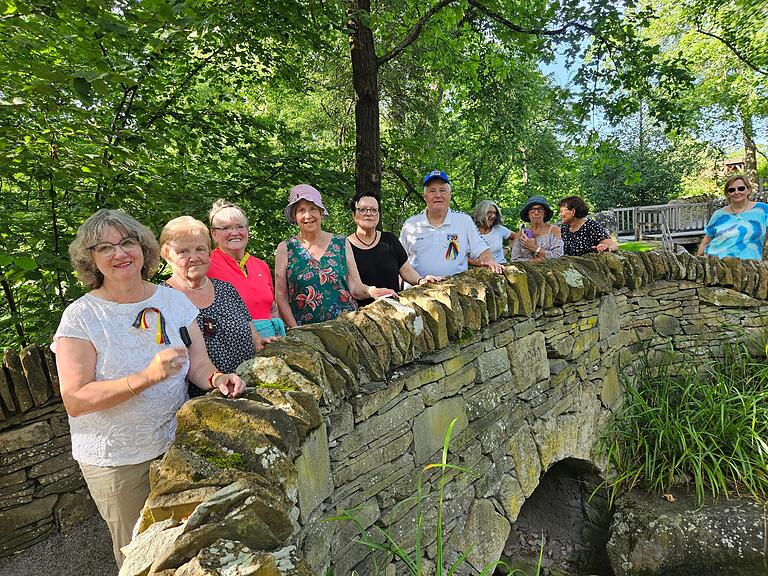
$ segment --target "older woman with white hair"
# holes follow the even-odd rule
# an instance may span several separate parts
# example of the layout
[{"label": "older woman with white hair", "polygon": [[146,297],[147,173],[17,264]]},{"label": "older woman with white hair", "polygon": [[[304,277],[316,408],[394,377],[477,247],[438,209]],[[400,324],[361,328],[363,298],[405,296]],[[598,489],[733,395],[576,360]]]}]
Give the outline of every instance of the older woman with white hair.
[{"label": "older woman with white hair", "polygon": [[271,271],[266,263],[248,253],[249,232],[248,223],[244,210],[236,204],[219,198],[213,205],[209,213],[211,235],[216,246],[210,257],[209,277],[227,282],[234,286],[247,306],[256,329],[262,337],[281,336],[285,335],[285,326],[280,316],[275,300]]},{"label": "older woman with white hair", "polygon": [[224,374],[211,363],[196,318],[198,311],[185,295],[170,288],[149,283],[159,260],[159,246],[150,230],[125,213],[115,210],[101,209],[83,223],[69,249],[72,265],[80,280],[90,291],[65,309],[51,348],[55,353],[62,400],[68,414],[73,457],[79,464],[91,494],[110,531],[116,563],[121,566],[123,558],[121,548],[130,542],[133,528],[149,492],[149,468],[152,461],[163,454],[174,441],[176,426],[175,413],[187,399],[187,379],[203,390],[217,389],[227,396],[239,396],[245,388],[245,382],[233,373]]},{"label": "older woman with white hair", "polygon": [[[491,200],[487,199],[479,202],[475,207],[472,214],[473,219],[481,236],[487,243],[492,256],[497,263],[502,264],[508,262],[504,253],[504,242],[509,241],[510,249],[514,240],[514,233],[509,229],[503,225],[502,213],[497,203]],[[470,258],[469,263],[476,266],[480,266],[480,261]]]},{"label": "older woman with white hair", "polygon": [[345,312],[357,310],[356,300],[395,295],[395,290],[365,284],[361,281],[350,242],[346,238],[322,230],[322,220],[328,214],[323,204],[320,192],[310,185],[300,184],[291,189],[284,215],[288,221],[298,226],[300,233],[278,245],[275,263],[276,273],[276,297],[281,316],[289,328],[333,319]]},{"label": "older woman with white hair", "polygon": [[[182,216],[167,222],[160,235],[160,250],[162,256],[171,267],[173,273],[165,284],[184,293],[199,310],[196,320],[204,339],[208,355],[218,370],[232,373],[240,363],[253,357],[256,350],[260,350],[274,338],[263,338],[254,328],[249,311],[239,294],[231,284],[217,279],[210,279],[207,275],[210,263],[211,245],[208,229],[202,222],[190,216]],[[190,396],[198,395],[190,388]]]}]

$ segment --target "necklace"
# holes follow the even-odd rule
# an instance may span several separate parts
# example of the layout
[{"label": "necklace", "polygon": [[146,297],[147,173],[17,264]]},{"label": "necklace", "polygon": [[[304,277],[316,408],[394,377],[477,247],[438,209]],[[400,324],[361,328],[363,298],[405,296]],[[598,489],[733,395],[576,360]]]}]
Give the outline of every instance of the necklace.
[{"label": "necklace", "polygon": [[730,209],[732,214],[736,215],[740,214],[749,210],[750,205],[750,201],[747,201],[747,203],[737,211],[733,205],[733,204],[730,205]]},{"label": "necklace", "polygon": [[201,290],[206,287],[209,283],[210,282],[208,277],[206,275],[205,280],[205,281],[201,286],[197,287],[191,287],[188,289],[193,290]]},{"label": "necklace", "polygon": [[373,240],[369,243],[364,242],[360,237],[356,231],[354,235],[360,243],[367,247],[371,246],[376,242],[377,238],[378,231],[374,230],[374,236]]},{"label": "necklace", "polygon": [[[186,283],[180,281],[172,276],[166,283],[175,288],[177,287],[172,285],[175,284],[179,286],[179,288],[176,288],[184,292],[191,291],[197,291],[201,290],[207,286],[210,282],[209,278],[206,275],[204,283],[200,286],[196,287],[186,285]],[[173,280],[173,284],[171,284],[171,280]]]}]

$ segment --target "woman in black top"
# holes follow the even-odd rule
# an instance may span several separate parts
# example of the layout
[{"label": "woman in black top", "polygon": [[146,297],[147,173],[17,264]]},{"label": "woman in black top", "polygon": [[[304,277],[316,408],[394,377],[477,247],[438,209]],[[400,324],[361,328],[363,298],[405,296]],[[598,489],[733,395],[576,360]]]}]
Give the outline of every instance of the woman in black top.
[{"label": "woman in black top", "polygon": [[[348,238],[352,246],[354,256],[361,280],[365,284],[400,290],[400,278],[411,285],[415,285],[442,280],[443,278],[429,275],[422,277],[415,271],[407,259],[407,254],[396,236],[389,232],[379,231],[377,227],[380,221],[379,196],[366,192],[355,196],[350,205],[357,228]],[[359,306],[363,306],[373,302],[373,298],[358,301]]]},{"label": "woman in black top", "polygon": [[578,256],[591,252],[602,252],[606,251],[613,252],[618,249],[618,244],[612,239],[603,225],[596,221],[588,218],[588,207],[582,198],[578,196],[570,196],[561,200],[559,204],[561,220],[561,235],[564,247],[564,254]]}]

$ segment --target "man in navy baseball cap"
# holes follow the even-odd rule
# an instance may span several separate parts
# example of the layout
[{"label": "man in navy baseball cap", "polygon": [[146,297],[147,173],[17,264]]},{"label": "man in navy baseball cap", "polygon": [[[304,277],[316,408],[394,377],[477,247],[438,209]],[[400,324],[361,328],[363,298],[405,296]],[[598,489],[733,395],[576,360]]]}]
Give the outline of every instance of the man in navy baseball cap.
[{"label": "man in navy baseball cap", "polygon": [[486,242],[480,235],[472,219],[468,215],[450,210],[452,191],[449,177],[443,170],[432,170],[423,177],[423,197],[427,208],[422,212],[409,218],[403,225],[400,236],[401,243],[405,249],[411,264],[423,277],[427,275],[447,277],[467,270],[470,257],[478,261],[480,266],[487,267],[497,273],[503,272],[503,267],[494,260]]}]

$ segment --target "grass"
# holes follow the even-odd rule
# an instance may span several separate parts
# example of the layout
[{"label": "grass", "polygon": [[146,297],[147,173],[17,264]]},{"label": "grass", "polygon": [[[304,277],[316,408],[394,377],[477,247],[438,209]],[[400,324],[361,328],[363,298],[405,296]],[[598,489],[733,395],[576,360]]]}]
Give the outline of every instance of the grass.
[{"label": "grass", "polygon": [[[447,463],[449,444],[456,418],[450,424],[444,437],[441,462],[426,465],[418,475],[415,495],[407,500],[416,502],[416,530],[414,551],[410,552],[393,539],[387,531],[377,526],[373,527],[380,538],[374,538],[365,528],[354,508],[328,520],[353,522],[358,529],[359,537],[356,542],[369,548],[374,552],[384,552],[403,564],[410,576],[422,576],[424,569],[424,506],[429,496],[425,495],[424,476],[433,470],[438,469],[440,474],[437,495],[437,516],[436,537],[435,576],[452,576],[468,559],[471,549],[462,552],[456,561],[449,566],[444,566],[443,506],[445,495],[445,487],[448,481],[447,473],[470,473],[468,469]],[[499,567],[507,568],[508,576],[525,576],[525,573],[517,569],[513,570],[503,561],[499,560],[488,564],[480,571],[479,576],[489,576]],[[543,556],[544,539],[542,534],[542,542],[536,574],[540,576]],[[374,566],[375,574],[380,574],[380,568],[374,555]],[[334,571],[330,567],[325,576],[332,576]]]},{"label": "grass", "polygon": [[622,250],[632,252],[645,252],[653,250],[658,248],[662,245],[660,242],[642,241],[631,241],[619,244],[619,249]]},{"label": "grass", "polygon": [[699,503],[707,496],[749,496],[764,502],[768,493],[768,368],[764,357],[745,345],[734,345],[726,350],[724,358],[705,361],[670,352],[662,362],[643,354],[634,375],[622,375],[626,394],[624,402],[603,439],[603,446],[607,453],[613,478],[608,482],[612,501],[619,492],[640,484],[655,492],[666,492],[675,484],[692,484]]}]

